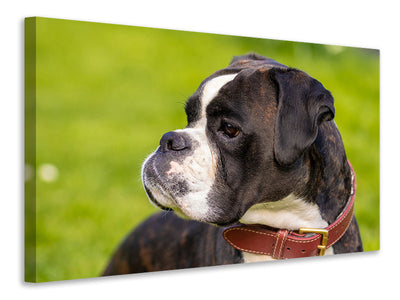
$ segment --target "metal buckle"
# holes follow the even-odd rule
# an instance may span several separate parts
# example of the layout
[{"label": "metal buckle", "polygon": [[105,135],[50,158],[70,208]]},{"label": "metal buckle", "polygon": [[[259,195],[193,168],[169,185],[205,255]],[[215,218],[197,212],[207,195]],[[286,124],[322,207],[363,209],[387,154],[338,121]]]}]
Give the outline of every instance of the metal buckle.
[{"label": "metal buckle", "polygon": [[300,234],[309,233],[321,234],[322,236],[321,242],[318,246],[319,251],[318,256],[322,256],[325,254],[328,238],[328,230],[324,229],[312,228],[300,228],[299,231]]}]

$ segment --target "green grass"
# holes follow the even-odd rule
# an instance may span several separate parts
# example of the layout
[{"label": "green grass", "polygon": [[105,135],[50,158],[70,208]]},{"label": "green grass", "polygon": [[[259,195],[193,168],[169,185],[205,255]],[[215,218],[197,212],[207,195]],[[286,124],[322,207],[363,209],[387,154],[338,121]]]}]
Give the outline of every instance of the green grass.
[{"label": "green grass", "polygon": [[336,122],[342,134],[348,155],[358,175],[358,189],[356,210],[366,251],[379,249],[379,51],[352,48],[174,31],[84,22],[37,18],[36,71],[36,167],[49,162],[58,168],[59,176],[55,182],[45,182],[38,177],[36,184],[36,280],[40,282],[98,276],[121,240],[136,224],[157,210],[148,202],[140,181],[140,168],[145,157],[155,149],[162,134],[166,131],[184,127],[186,120],[183,108],[185,100],[195,91],[202,80],[216,70],[226,67],[233,56],[253,51],[290,66],[302,69],[322,82],[335,96]]}]

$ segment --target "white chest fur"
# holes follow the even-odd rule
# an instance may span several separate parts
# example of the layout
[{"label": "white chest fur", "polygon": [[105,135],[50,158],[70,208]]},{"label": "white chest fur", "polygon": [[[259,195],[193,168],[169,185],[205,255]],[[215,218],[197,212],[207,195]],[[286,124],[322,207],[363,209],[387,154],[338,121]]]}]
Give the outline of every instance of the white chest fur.
[{"label": "white chest fur", "polygon": [[[290,230],[297,230],[302,227],[320,228],[324,228],[328,226],[328,223],[322,219],[318,206],[315,204],[306,202],[292,194],[283,199],[275,202],[260,203],[253,206],[246,212],[240,220],[241,223],[246,224],[261,224],[276,228],[282,228]],[[252,254],[252,253],[243,252],[243,258],[245,263],[273,260],[272,256]],[[325,255],[330,255],[334,254],[332,248],[328,248]]]}]

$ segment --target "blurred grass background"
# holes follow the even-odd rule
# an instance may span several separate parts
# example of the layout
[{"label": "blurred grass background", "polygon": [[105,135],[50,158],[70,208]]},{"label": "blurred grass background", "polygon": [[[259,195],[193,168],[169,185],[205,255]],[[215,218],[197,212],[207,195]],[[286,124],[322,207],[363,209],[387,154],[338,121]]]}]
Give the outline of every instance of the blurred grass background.
[{"label": "blurred grass background", "polygon": [[366,252],[379,249],[379,51],[344,47],[166,30],[43,18],[36,18],[36,166],[28,166],[37,177],[28,175],[26,180],[36,180],[36,278],[37,282],[93,277],[99,275],[122,238],[138,223],[157,210],[148,201],[140,181],[140,169],[145,157],[155,149],[163,132],[185,127],[184,101],[195,91],[202,80],[213,72],[228,65],[232,57],[253,51],[289,66],[301,69],[322,82],[335,98],[336,122],[341,132],[348,156],[356,170],[358,183],[356,211]]}]

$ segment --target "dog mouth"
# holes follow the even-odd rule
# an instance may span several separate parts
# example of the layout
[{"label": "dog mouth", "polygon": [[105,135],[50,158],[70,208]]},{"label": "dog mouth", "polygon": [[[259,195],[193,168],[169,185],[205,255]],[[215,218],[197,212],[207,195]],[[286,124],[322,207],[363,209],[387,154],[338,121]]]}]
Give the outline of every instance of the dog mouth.
[{"label": "dog mouth", "polygon": [[146,177],[143,179],[145,191],[151,203],[158,208],[165,211],[172,211],[180,217],[184,219],[190,219],[211,224],[215,226],[222,227],[226,227],[234,225],[239,223],[239,217],[234,217],[229,219],[220,217],[219,214],[204,215],[201,217],[192,214],[190,210],[187,210],[186,206],[182,201],[176,200],[171,194],[168,189],[162,181],[158,180],[154,183],[154,179],[152,176],[151,184],[146,184]]},{"label": "dog mouth", "polygon": [[175,211],[180,210],[176,198],[185,193],[187,189],[185,186],[184,182],[175,180],[168,178],[165,173],[169,165],[169,161],[162,157],[156,152],[147,159],[143,165],[142,172],[142,180],[145,191],[151,203],[162,210],[169,211],[173,210]]},{"label": "dog mouth", "polygon": [[[153,205],[165,211],[169,211],[173,210],[177,215],[186,219],[191,219],[202,222],[214,224],[218,226],[233,224],[237,221],[237,218],[226,217],[227,211],[221,207],[216,207],[211,199],[214,182],[214,178],[211,168],[207,165],[207,161],[199,154],[181,156],[171,155],[156,150],[153,154],[148,157],[144,163],[142,169],[142,182],[148,198]],[[228,215],[233,216],[228,211]]]},{"label": "dog mouth", "polygon": [[173,209],[169,207],[165,206],[158,202],[149,188],[148,189],[146,185],[144,185],[145,191],[151,203],[155,205],[157,207],[165,211],[172,211]]}]

